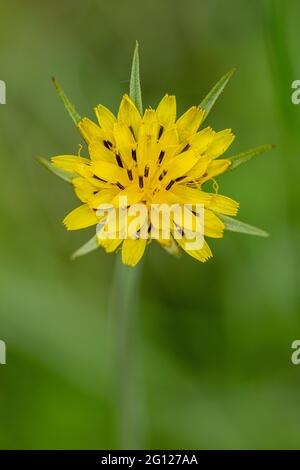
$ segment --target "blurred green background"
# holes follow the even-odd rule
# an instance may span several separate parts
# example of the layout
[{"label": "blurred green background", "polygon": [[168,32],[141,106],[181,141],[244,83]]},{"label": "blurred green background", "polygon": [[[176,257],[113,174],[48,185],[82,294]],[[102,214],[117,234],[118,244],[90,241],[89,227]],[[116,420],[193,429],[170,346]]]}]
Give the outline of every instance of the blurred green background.
[{"label": "blurred green background", "polygon": [[300,107],[291,104],[291,81],[300,79],[299,42],[300,3],[296,1],[201,0],[103,1],[98,0],[46,2],[12,0],[1,2],[0,55],[0,78],[7,83],[7,104],[0,107],[0,204],[1,208],[0,279],[0,338],[7,343],[7,365],[0,367],[0,449],[82,449],[119,448],[118,370],[113,359],[115,335],[108,333],[108,301],[115,257],[99,250],[72,263],[68,256],[92,235],[92,229],[67,234],[60,220],[78,203],[70,187],[38,165],[33,157],[77,153],[80,140],[51,84],[51,76],[57,77],[81,114],[92,116],[92,107],[100,102],[116,110],[121,94],[127,91],[134,40],[139,39],[144,104],[155,106],[165,92],[177,94],[179,111],[200,101],[213,84],[234,65],[238,70],[207,121],[218,130],[231,126],[237,137],[230,154],[266,143],[276,143],[277,149],[219,179],[222,193],[241,201],[239,219],[270,231],[270,239],[260,239],[227,232],[223,240],[211,240],[214,258],[203,266],[187,256],[176,260],[152,243],[144,262],[139,306],[131,348],[134,353],[131,402],[137,431],[131,446],[144,448],[255,449],[299,448],[300,394],[300,368],[291,364],[291,342],[300,337],[299,248]]}]

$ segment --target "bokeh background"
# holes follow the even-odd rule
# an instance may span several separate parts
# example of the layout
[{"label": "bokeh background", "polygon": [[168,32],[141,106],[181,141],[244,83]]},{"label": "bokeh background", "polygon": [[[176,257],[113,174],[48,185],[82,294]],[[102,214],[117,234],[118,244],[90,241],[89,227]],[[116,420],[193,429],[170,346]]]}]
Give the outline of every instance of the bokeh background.
[{"label": "bokeh background", "polygon": [[92,229],[67,234],[60,220],[78,203],[69,186],[38,165],[34,157],[77,153],[80,139],[50,83],[53,75],[60,81],[82,115],[92,116],[92,107],[101,102],[116,111],[121,95],[127,91],[134,40],[139,39],[144,104],[155,106],[165,92],[177,94],[179,111],[199,102],[214,83],[234,65],[238,70],[209,117],[209,124],[219,129],[231,126],[237,136],[229,155],[265,143],[276,143],[276,149],[218,180],[223,193],[241,201],[239,219],[270,231],[269,240],[227,232],[224,240],[211,240],[214,258],[204,266],[185,255],[178,261],[153,244],[146,254],[140,287],[140,306],[131,329],[130,348],[132,355],[130,382],[131,413],[128,422],[128,447],[222,449],[259,449],[300,448],[300,368],[291,363],[291,342],[300,337],[299,246],[300,107],[291,104],[291,81],[300,79],[299,44],[300,3],[296,1],[201,0],[103,1],[98,0],[46,2],[13,0],[1,2],[0,55],[0,78],[7,83],[7,104],[0,107],[0,196],[1,218],[0,243],[0,338],[7,343],[7,365],[0,367],[0,449],[95,449],[120,448],[120,382],[114,356],[119,336],[109,333],[108,300],[119,293],[111,293],[115,255],[108,256],[100,250],[71,263],[70,254],[92,236]]}]

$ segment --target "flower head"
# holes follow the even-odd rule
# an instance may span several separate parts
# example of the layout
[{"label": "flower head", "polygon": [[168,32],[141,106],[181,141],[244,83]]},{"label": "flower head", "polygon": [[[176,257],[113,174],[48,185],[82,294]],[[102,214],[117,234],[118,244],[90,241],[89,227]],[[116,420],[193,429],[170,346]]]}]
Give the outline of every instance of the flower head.
[{"label": "flower head", "polygon": [[[72,184],[81,204],[64,218],[64,224],[69,231],[96,225],[96,235],[73,254],[73,258],[87,253],[101,246],[109,253],[121,250],[123,263],[134,267],[143,256],[147,245],[154,240],[172,254],[178,253],[181,249],[202,263],[213,256],[205,238],[221,238],[225,229],[264,237],[269,235],[262,230],[239,221],[231,216],[236,216],[239,204],[232,199],[219,194],[216,177],[249,161],[274,146],[266,144],[228,158],[220,158],[232,143],[234,136],[229,128],[218,132],[209,127],[199,129],[233,74],[234,68],[222,77],[198,106],[193,106],[177,119],[175,96],[165,95],[156,109],[148,108],[143,113],[139,71],[138,43],[133,58],[130,82],[130,95],[123,96],[116,116],[103,105],[96,106],[95,112],[98,123],[86,118],[81,118],[54,78],[54,84],[66,108],[86,143],[89,157],[78,155],[64,155],[53,157],[51,163],[42,157],[38,160],[54,173]],[[213,181],[213,190],[209,191],[206,184]]]},{"label": "flower head", "polygon": [[[98,224],[97,237],[98,244],[108,252],[121,249],[123,263],[133,266],[141,259],[147,245],[153,238],[168,250],[176,251],[179,246],[190,255],[200,261],[205,261],[213,255],[205,240],[198,249],[189,249],[188,233],[197,226],[197,218],[201,217],[194,208],[200,205],[203,209],[201,229],[206,237],[219,238],[223,236],[224,222],[220,219],[219,214],[236,215],[239,203],[223,195],[204,191],[203,185],[226,171],[231,164],[229,159],[218,158],[227,150],[234,138],[230,128],[217,132],[209,127],[199,130],[205,111],[199,107],[193,106],[177,119],[176,114],[176,100],[174,96],[165,95],[156,109],[147,108],[142,116],[128,95],[123,95],[117,116],[101,104],[95,108],[98,124],[85,117],[78,122],[78,127],[88,147],[89,159],[78,156],[57,156],[52,158],[52,165],[72,175],[72,183],[76,194],[82,204],[67,215],[63,221],[68,230],[76,230]],[[163,205],[182,207],[186,205],[190,211],[189,217],[179,219],[173,211],[168,213],[170,232],[164,237],[163,220],[155,221],[151,207]],[[120,222],[113,236],[106,236],[111,215],[110,211],[114,208],[114,221],[122,209],[122,201],[126,201],[127,221],[129,227],[131,222],[131,232],[121,232]],[[136,222],[130,209],[137,204],[145,210]],[[107,211],[98,212],[99,207],[108,207]]]}]

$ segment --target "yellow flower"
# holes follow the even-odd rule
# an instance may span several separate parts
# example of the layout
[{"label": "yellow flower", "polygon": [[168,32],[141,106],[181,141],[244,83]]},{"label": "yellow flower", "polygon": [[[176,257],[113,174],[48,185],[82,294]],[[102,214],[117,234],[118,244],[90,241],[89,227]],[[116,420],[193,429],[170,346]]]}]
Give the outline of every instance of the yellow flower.
[{"label": "yellow flower", "polygon": [[[203,184],[228,170],[232,160],[219,158],[228,149],[234,138],[230,128],[217,132],[209,127],[199,130],[205,111],[197,106],[192,107],[177,119],[176,114],[176,100],[174,96],[165,95],[156,109],[147,108],[142,116],[128,95],[123,95],[117,116],[101,104],[95,108],[98,125],[86,117],[80,120],[77,125],[88,147],[89,158],[73,155],[56,156],[52,158],[52,165],[72,177],[71,181],[75,192],[82,204],[67,215],[63,221],[68,230],[75,230],[99,224],[97,231],[97,241],[108,253],[121,249],[123,263],[132,266],[136,265],[143,255],[147,244],[154,239],[170,252],[176,253],[180,247],[191,256],[202,262],[213,256],[206,240],[199,249],[189,249],[187,232],[191,229],[185,220],[179,221],[170,211],[170,236],[164,238],[162,225],[156,223],[156,237],[151,230],[154,224],[151,206],[160,204],[185,206],[189,205],[191,214],[190,223],[195,226],[199,214],[194,208],[200,204],[203,208],[203,224],[202,228],[205,237],[219,238],[223,236],[224,224],[218,214],[235,216],[238,209],[238,203],[228,197],[204,191]],[[104,205],[115,208],[119,214],[125,197],[127,209],[137,204],[146,208],[133,233],[120,236],[121,227],[118,227],[114,237],[99,236],[108,230],[110,211],[100,214],[98,208]],[[147,235],[142,237],[140,232],[144,227]],[[132,220],[132,216],[126,215],[127,221]],[[181,236],[175,236],[179,231]]]}]

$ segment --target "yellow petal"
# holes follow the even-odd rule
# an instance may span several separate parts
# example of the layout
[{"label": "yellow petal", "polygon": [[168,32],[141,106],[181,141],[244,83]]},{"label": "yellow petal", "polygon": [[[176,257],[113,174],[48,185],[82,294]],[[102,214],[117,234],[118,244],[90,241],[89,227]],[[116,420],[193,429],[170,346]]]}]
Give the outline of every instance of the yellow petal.
[{"label": "yellow petal", "polygon": [[116,145],[116,151],[125,162],[130,169],[133,164],[132,151],[136,145],[134,137],[128,126],[122,122],[114,125],[114,134]]},{"label": "yellow petal", "polygon": [[72,183],[74,186],[74,190],[77,196],[81,201],[85,203],[86,202],[92,197],[96,189],[96,187],[84,177],[78,177],[72,179]]},{"label": "yellow petal", "polygon": [[231,129],[226,129],[219,132],[215,133],[213,141],[211,143],[206,150],[206,154],[213,158],[216,158],[223,154],[226,151],[233,141],[235,137],[231,131]]},{"label": "yellow petal", "polygon": [[52,157],[52,164],[58,168],[60,168],[69,173],[76,174],[87,178],[93,176],[90,165],[90,160],[81,157],[69,155],[62,156]]},{"label": "yellow petal", "polygon": [[201,109],[195,106],[193,106],[187,111],[178,119],[176,123],[180,140],[182,141],[188,138],[193,134],[197,132],[198,128],[199,128],[204,116],[204,110]]},{"label": "yellow petal", "polygon": [[98,120],[99,124],[104,131],[112,131],[113,127],[117,120],[113,113],[107,108],[104,106],[100,104],[95,109],[95,113]]},{"label": "yellow petal", "polygon": [[158,123],[156,112],[152,109],[148,108],[147,110],[146,108],[143,118],[143,130],[144,134],[149,135],[153,135],[157,140],[157,138],[159,134],[159,121]]},{"label": "yellow petal", "polygon": [[175,96],[169,95],[166,94],[160,102],[157,108],[156,112],[157,118],[159,123],[164,129],[174,125],[176,118],[176,100]]},{"label": "yellow petal", "polygon": [[91,177],[87,177],[86,180],[90,183],[95,186],[95,189],[101,189],[105,188],[110,187],[110,183],[108,183],[108,182],[95,177],[94,175]]},{"label": "yellow petal", "polygon": [[139,137],[139,141],[137,149],[137,161],[138,165],[141,175],[143,174],[146,163],[155,159],[156,161],[159,155],[159,150],[156,137],[154,135],[150,135],[144,134],[142,137],[140,133]]},{"label": "yellow petal", "polygon": [[213,256],[209,246],[205,240],[203,245],[200,249],[196,250],[191,250],[186,247],[187,245],[190,241],[184,237],[181,239],[176,239],[176,241],[181,248],[188,254],[192,257],[196,259],[201,262],[205,262],[206,261]]},{"label": "yellow petal", "polygon": [[172,205],[178,203],[180,203],[179,197],[171,191],[166,190],[162,188],[160,191],[155,194],[152,200],[153,204],[163,204]]},{"label": "yellow petal", "polygon": [[146,247],[147,241],[148,240],[142,239],[138,239],[134,240],[134,239],[129,238],[125,240],[124,241],[122,247],[122,262],[125,264],[133,267],[134,266],[139,262],[143,255]]},{"label": "yellow petal", "polygon": [[202,154],[212,142],[214,138],[215,134],[215,132],[212,128],[208,127],[193,135],[188,141],[191,146],[196,148],[198,150],[199,154]]},{"label": "yellow petal", "polygon": [[200,179],[205,173],[211,161],[211,157],[205,156],[203,156],[199,158],[197,162],[191,169],[187,174],[187,176],[188,180],[192,180],[196,181]]},{"label": "yellow petal", "polygon": [[105,140],[106,136],[105,132],[96,124],[88,118],[84,118],[79,121],[78,126],[82,136],[86,142],[86,143],[90,143],[91,141],[96,140],[102,141]]},{"label": "yellow petal", "polygon": [[174,126],[166,130],[162,135],[159,142],[162,150],[165,150],[166,147],[170,147],[170,146],[175,148],[179,143],[179,138],[177,128],[178,127]]},{"label": "yellow petal", "polygon": [[222,238],[223,236],[224,228],[224,224],[212,211],[204,209],[204,234],[207,236],[214,238]]},{"label": "yellow petal", "polygon": [[93,176],[93,173],[91,169],[91,166],[86,164],[80,163],[78,163],[75,168],[76,173],[81,176],[84,177],[89,178]]},{"label": "yellow petal", "polygon": [[125,237],[126,233],[126,223],[127,221],[125,213],[125,217],[121,215],[119,210],[113,210],[112,204],[108,203],[103,208],[99,207],[97,214],[101,219],[103,223],[97,227],[97,235],[98,241],[105,239],[109,239],[114,240],[116,239],[121,240]]},{"label": "yellow petal", "polygon": [[102,141],[97,141],[93,140],[88,146],[89,153],[92,161],[103,161],[111,163],[115,163],[116,162],[116,158],[114,152],[110,150],[106,147],[105,146]]},{"label": "yellow petal", "polygon": [[211,198],[211,195],[205,192],[182,185],[174,185],[169,192],[176,196],[177,202],[183,204],[193,204],[191,205],[200,204],[208,204]]},{"label": "yellow petal", "polygon": [[172,216],[172,220],[174,221],[177,226],[181,227],[184,233],[197,234],[204,235],[204,221],[203,212],[198,214],[199,213],[194,213],[189,209],[187,207],[181,206],[180,211],[175,212]]},{"label": "yellow petal", "polygon": [[239,206],[239,203],[230,198],[229,197],[217,194],[211,194],[211,199],[208,205],[209,208],[217,212],[227,215],[233,215],[233,216],[237,214]]},{"label": "yellow petal", "polygon": [[201,179],[201,183],[203,183],[209,180],[214,177],[219,175],[227,171],[227,170],[231,164],[230,160],[220,159],[221,160],[216,160],[211,162],[208,167],[206,171]]},{"label": "yellow petal", "polygon": [[121,191],[119,191],[112,201],[112,203],[115,207],[119,207],[122,205],[124,208],[124,203],[122,202],[126,200],[126,207],[131,205],[136,204],[142,201],[144,195],[144,191],[139,190],[135,185],[131,185]]},{"label": "yellow petal", "polygon": [[101,204],[107,204],[112,203],[113,198],[119,193],[120,193],[120,189],[119,188],[114,186],[115,187],[106,188],[102,189],[96,194],[90,196],[88,200],[89,205],[91,208],[98,209]]},{"label": "yellow petal", "polygon": [[98,223],[98,219],[95,212],[91,209],[85,204],[78,207],[72,211],[67,215],[63,221],[64,225],[66,226],[67,230],[75,230],[85,228],[94,225]]},{"label": "yellow petal", "polygon": [[128,127],[132,129],[135,138],[137,138],[138,134],[139,127],[142,121],[141,116],[135,105],[131,99],[128,95],[124,95],[121,102],[119,109],[118,116],[118,121],[125,123]]},{"label": "yellow petal", "polygon": [[165,166],[164,165],[164,170],[167,171],[167,176],[166,174],[165,180],[172,180],[182,176],[186,174],[199,160],[197,152],[192,149],[190,149],[182,153],[169,160]]},{"label": "yellow petal", "polygon": [[56,167],[62,169],[67,172],[74,173],[75,173],[79,163],[80,163],[88,165],[91,163],[88,159],[80,157],[73,155],[63,155],[59,156],[56,156],[51,158],[52,164]]},{"label": "yellow petal", "polygon": [[107,253],[111,253],[117,250],[118,246],[119,247],[123,240],[118,238],[114,239],[97,237],[97,241],[99,245],[100,246],[105,249],[105,250]]},{"label": "yellow petal", "polygon": [[121,185],[125,187],[128,183],[128,176],[126,171],[115,164],[105,162],[101,162],[97,161],[92,163],[91,168],[94,174],[98,177],[102,179],[111,183],[121,183]]}]

